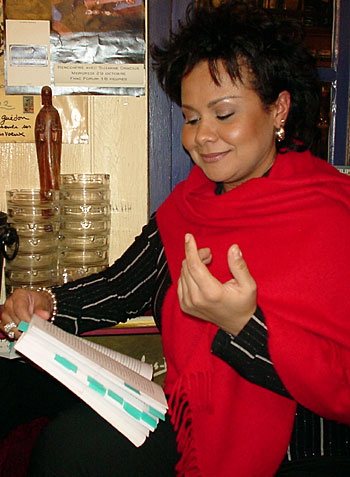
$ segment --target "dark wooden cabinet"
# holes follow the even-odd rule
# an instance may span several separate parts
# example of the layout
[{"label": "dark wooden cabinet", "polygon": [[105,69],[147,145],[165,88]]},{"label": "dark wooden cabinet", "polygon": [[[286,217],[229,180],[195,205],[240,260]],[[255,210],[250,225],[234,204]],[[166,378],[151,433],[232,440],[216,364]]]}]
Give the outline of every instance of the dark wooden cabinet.
[{"label": "dark wooden cabinet", "polygon": [[[297,4],[292,0],[285,0],[279,3],[274,1],[270,6],[286,9],[286,14],[298,16],[304,15],[303,22],[307,21],[307,44],[317,57],[320,77],[323,87],[323,102],[320,119],[320,141],[315,146],[314,152],[322,156],[334,165],[347,165],[349,160],[349,99],[350,75],[350,0],[335,0],[331,3],[323,0],[303,0]],[[179,107],[169,102],[160,88],[151,67],[150,59],[149,70],[149,169],[150,213],[156,210],[178,182],[186,178],[192,166],[190,158],[182,148],[181,141],[182,115]],[[171,28],[175,28],[179,19],[183,18],[189,0],[149,0],[148,7],[149,43],[158,42],[167,37]],[[332,8],[333,14],[330,21],[316,2],[323,8]]]}]

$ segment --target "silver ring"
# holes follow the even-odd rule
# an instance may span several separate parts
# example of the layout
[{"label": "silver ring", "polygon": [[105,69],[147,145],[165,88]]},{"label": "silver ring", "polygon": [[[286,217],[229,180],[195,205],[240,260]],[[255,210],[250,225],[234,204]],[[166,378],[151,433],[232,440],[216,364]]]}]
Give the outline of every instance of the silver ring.
[{"label": "silver ring", "polygon": [[5,325],[4,326],[4,330],[6,334],[7,334],[9,338],[13,339],[14,335],[14,332],[10,330],[17,327],[16,323],[13,321],[10,322]]}]

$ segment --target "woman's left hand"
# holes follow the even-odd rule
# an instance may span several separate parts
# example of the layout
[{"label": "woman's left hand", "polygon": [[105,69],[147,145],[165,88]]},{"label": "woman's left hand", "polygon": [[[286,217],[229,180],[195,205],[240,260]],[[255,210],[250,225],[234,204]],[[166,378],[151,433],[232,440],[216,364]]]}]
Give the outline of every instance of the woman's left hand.
[{"label": "woman's left hand", "polygon": [[242,330],[256,310],[256,283],[249,271],[247,265],[237,244],[231,246],[228,251],[228,265],[233,278],[225,283],[219,282],[209,271],[206,265],[211,261],[210,249],[198,249],[194,237],[190,234],[185,235],[185,258],[182,265],[181,275],[178,281],[178,294],[181,310],[194,316],[213,323],[235,336]]}]

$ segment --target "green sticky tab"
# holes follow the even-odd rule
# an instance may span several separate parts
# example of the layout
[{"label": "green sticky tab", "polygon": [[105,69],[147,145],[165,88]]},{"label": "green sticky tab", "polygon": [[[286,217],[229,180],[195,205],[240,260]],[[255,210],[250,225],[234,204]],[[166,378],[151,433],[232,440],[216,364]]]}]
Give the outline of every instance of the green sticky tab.
[{"label": "green sticky tab", "polygon": [[54,359],[62,365],[67,369],[76,373],[78,369],[78,367],[62,356],[56,354]]},{"label": "green sticky tab", "polygon": [[18,326],[18,330],[22,332],[26,332],[29,326],[29,323],[27,322],[21,321]]},{"label": "green sticky tab", "polygon": [[87,379],[89,383],[89,387],[91,388],[103,396],[104,396],[107,390],[106,389],[103,385],[93,378],[89,376],[88,375]]},{"label": "green sticky tab", "polygon": [[126,387],[135,392],[138,394],[140,394],[140,391],[130,385],[125,382],[124,383],[125,387]]},{"label": "green sticky tab", "polygon": [[152,417],[148,414],[144,412],[141,415],[141,419],[155,429],[157,426],[157,420]]},{"label": "green sticky tab", "polygon": [[114,392],[110,390],[108,390],[107,394],[113,399],[120,403],[121,404],[123,404],[123,398],[118,395]]},{"label": "green sticky tab", "polygon": [[165,421],[165,416],[156,409],[150,406],[149,409],[149,411],[153,416],[157,417],[162,420]]},{"label": "green sticky tab", "polygon": [[123,406],[126,412],[136,419],[139,420],[140,420],[141,415],[141,411],[136,408],[127,402],[126,403],[125,401]]}]

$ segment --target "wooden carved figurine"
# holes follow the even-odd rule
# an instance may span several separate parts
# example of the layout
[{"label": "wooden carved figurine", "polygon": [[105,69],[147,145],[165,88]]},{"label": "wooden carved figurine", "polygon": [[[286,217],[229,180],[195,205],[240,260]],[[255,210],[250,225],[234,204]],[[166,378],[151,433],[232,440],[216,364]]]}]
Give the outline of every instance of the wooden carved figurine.
[{"label": "wooden carved figurine", "polygon": [[47,191],[53,189],[59,190],[59,181],[61,160],[62,128],[59,114],[57,110],[52,104],[52,89],[48,86],[44,86],[41,91],[42,107],[36,118],[35,127],[35,138],[40,181],[40,187],[41,191]]}]

